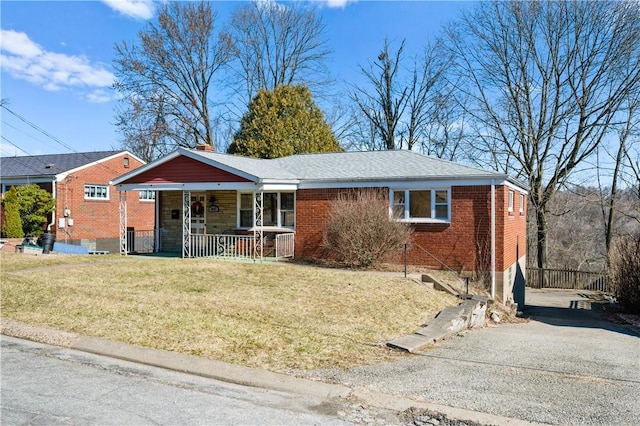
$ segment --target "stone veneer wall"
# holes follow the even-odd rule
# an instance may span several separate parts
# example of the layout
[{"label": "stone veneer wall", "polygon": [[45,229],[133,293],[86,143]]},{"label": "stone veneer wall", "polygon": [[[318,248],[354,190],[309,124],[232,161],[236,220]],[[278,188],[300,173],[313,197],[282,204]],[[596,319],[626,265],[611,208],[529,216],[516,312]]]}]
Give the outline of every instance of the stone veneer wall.
[{"label": "stone veneer wall", "polygon": [[[236,227],[236,215],[237,195],[236,191],[206,191],[206,206],[205,210],[206,230],[207,234],[212,234],[225,233],[229,232],[233,233]],[[182,231],[183,227],[182,214],[182,191],[164,191],[159,198],[160,206],[160,226],[164,231],[162,235],[162,250],[168,252],[180,252],[182,249]],[[209,201],[211,196],[215,197],[215,205],[219,211],[210,211],[210,205]],[[178,210],[179,214],[177,219],[172,218],[172,210]]]}]

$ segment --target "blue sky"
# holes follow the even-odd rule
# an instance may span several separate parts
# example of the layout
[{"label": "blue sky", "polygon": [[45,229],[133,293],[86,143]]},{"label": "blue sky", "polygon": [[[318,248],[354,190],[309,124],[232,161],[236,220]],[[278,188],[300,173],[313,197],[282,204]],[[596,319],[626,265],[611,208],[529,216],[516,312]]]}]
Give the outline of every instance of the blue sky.
[{"label": "blue sky", "polygon": [[[1,96],[15,116],[2,107],[1,112],[1,156],[49,154],[120,149],[120,137],[114,124],[115,92],[109,89],[114,80],[112,63],[115,43],[125,40],[132,41],[147,22],[156,18],[157,2],[125,0],[83,1],[4,1],[0,2],[1,31],[0,38]],[[320,13],[327,27],[327,40],[333,52],[330,65],[336,81],[355,83],[360,76],[358,68],[377,56],[386,36],[392,44],[406,39],[405,52],[410,55],[417,54],[442,27],[471,3],[438,1],[380,1],[318,0]],[[220,24],[224,24],[232,12],[244,3],[239,1],[213,1],[213,7],[218,11]]]}]

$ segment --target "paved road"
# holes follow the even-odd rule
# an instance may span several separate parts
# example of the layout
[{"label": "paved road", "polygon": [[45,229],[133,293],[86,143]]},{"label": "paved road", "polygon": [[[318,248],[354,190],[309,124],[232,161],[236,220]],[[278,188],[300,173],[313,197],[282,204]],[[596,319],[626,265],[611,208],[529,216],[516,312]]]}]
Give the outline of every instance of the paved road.
[{"label": "paved road", "polygon": [[530,318],[525,322],[504,324],[466,332],[450,339],[421,355],[412,356],[387,364],[357,368],[346,371],[318,371],[310,375],[385,393],[413,397],[439,404],[463,408],[535,422],[562,425],[640,425],[640,337],[633,331],[603,319],[600,311],[591,308],[587,293],[527,289],[527,306],[524,314]]},{"label": "paved road", "polygon": [[284,425],[315,424],[345,424],[334,415],[338,407],[328,405],[322,400],[279,392],[244,387],[161,369],[18,339],[1,336],[1,363],[2,367],[0,421],[1,425],[32,425],[36,424],[57,425],[141,425],[154,424],[179,425],[202,424],[270,424]]}]

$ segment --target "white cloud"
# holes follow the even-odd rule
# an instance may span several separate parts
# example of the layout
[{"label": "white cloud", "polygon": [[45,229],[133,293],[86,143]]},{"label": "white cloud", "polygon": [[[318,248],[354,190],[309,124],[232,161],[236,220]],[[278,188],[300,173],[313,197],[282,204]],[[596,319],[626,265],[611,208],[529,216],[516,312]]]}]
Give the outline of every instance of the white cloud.
[{"label": "white cloud", "polygon": [[101,0],[114,10],[128,17],[136,19],[148,20],[154,16],[155,7],[152,0]]},{"label": "white cloud", "polygon": [[326,0],[326,5],[330,8],[345,8],[348,3],[352,3],[358,0]]},{"label": "white cloud", "polygon": [[30,39],[27,34],[10,30],[0,30],[0,60],[1,68],[15,78],[25,80],[51,91],[59,90],[65,88],[85,88],[98,89],[111,86],[115,80],[115,76],[103,66],[98,64],[92,64],[85,56],[75,56],[46,51]]},{"label": "white cloud", "polygon": [[24,33],[8,30],[1,30],[0,45],[1,50],[18,56],[27,57],[34,57],[42,54],[41,48],[36,44],[30,40],[28,36]]},{"label": "white cloud", "polygon": [[86,95],[86,99],[90,102],[95,103],[104,103],[110,101],[112,98],[109,93],[102,89],[98,89],[91,92]]}]

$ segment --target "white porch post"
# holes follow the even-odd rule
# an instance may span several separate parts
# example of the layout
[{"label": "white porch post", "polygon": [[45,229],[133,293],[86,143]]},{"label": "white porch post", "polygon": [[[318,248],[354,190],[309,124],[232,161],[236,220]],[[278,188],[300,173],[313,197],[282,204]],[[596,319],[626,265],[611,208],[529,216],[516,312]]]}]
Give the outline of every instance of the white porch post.
[{"label": "white porch post", "polygon": [[254,258],[258,256],[262,263],[263,257],[263,191],[258,192],[254,192],[254,212],[255,214],[253,238],[254,236],[255,249]]},{"label": "white porch post", "polygon": [[126,191],[119,191],[119,219],[120,253],[122,255],[127,255],[128,251],[127,242],[127,212]]},{"label": "white porch post", "polygon": [[183,191],[183,243],[182,258],[191,257],[191,191]]}]

